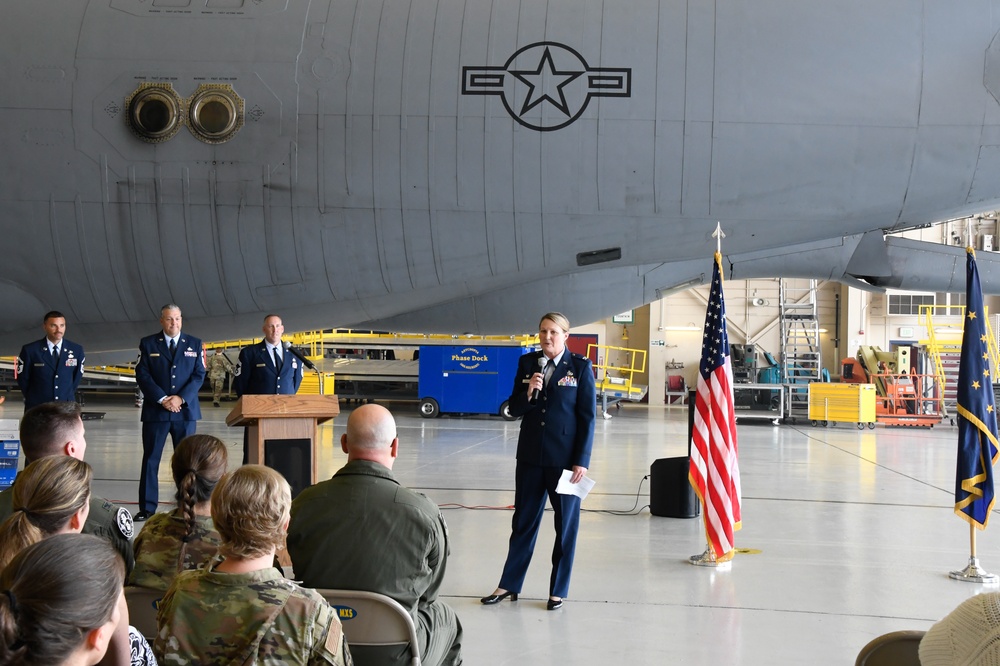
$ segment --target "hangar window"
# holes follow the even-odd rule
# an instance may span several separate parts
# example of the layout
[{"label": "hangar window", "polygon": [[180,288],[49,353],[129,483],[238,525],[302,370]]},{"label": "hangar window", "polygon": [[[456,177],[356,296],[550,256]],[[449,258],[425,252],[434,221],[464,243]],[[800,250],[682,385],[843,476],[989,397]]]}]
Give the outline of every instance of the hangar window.
[{"label": "hangar window", "polygon": [[923,294],[902,293],[898,294],[888,294],[888,315],[920,315],[920,306],[925,305],[935,305],[935,298],[934,294]]}]

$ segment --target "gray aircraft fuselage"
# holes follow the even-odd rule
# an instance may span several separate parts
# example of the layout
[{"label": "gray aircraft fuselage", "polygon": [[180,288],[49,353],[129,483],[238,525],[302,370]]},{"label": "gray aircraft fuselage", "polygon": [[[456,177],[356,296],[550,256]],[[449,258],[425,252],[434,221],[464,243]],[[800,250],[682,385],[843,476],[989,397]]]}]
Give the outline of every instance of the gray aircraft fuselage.
[{"label": "gray aircraft fuselage", "polygon": [[[964,250],[887,238],[883,234],[1000,207],[1000,0],[759,0],[510,0],[77,0],[5,0],[0,30],[4,66],[0,75],[0,239],[0,352],[39,336],[41,315],[52,308],[67,314],[70,337],[94,348],[125,348],[155,329],[160,305],[176,301],[184,310],[186,329],[207,339],[256,334],[264,313],[281,313],[288,329],[355,327],[431,332],[514,333],[533,330],[541,312],[560,309],[580,324],[631,308],[710,275],[716,223],[722,223],[726,272],[731,277],[816,277],[869,286],[955,292],[964,288]],[[979,262],[985,289],[1000,292],[1000,273],[987,256]]]}]

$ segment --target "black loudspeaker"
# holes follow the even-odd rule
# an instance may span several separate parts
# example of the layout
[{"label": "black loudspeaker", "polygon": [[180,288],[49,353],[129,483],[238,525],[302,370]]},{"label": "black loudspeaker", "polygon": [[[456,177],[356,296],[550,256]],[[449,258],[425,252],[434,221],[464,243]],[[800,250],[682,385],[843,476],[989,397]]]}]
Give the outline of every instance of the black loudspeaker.
[{"label": "black loudspeaker", "polygon": [[307,438],[302,439],[270,439],[264,441],[264,464],[282,474],[290,485],[293,500],[302,490],[311,485],[311,441]]},{"label": "black loudspeaker", "polygon": [[689,457],[675,457],[655,460],[651,466],[650,481],[650,513],[655,516],[681,518],[694,518],[700,514],[700,503],[688,479]]}]

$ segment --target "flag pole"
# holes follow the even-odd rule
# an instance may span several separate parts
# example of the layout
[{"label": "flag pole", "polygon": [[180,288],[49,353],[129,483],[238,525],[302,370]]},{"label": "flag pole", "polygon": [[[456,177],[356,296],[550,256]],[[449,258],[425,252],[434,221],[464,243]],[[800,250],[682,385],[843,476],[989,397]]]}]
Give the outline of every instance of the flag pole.
[{"label": "flag pole", "polygon": [[[731,559],[719,562],[711,545],[708,523],[704,523],[706,538],[706,544],[704,552],[697,555],[690,556],[688,560],[691,565],[710,567],[723,570],[731,568]],[[711,237],[716,238],[716,261],[721,261],[721,240],[726,236],[721,228],[721,222],[717,220],[717,226]],[[706,515],[707,508],[703,497],[698,496],[702,503],[702,514]]]},{"label": "flag pole", "polygon": [[977,555],[976,544],[976,530],[975,525],[970,524],[970,558],[967,566],[964,570],[950,572],[949,577],[956,580],[984,584],[995,584],[1000,583],[1000,576],[987,572],[980,567]]},{"label": "flag pole", "polygon": [[957,408],[958,416],[958,451],[955,502],[955,512],[969,523],[970,535],[970,556],[966,569],[949,572],[949,577],[955,580],[985,584],[997,584],[1000,580],[997,575],[984,571],[979,565],[976,544],[976,529],[985,529],[994,505],[993,466],[1000,457],[991,369],[988,364],[988,353],[985,347],[988,338],[985,327],[986,315],[969,223],[966,229],[968,239],[966,300],[959,371]]}]

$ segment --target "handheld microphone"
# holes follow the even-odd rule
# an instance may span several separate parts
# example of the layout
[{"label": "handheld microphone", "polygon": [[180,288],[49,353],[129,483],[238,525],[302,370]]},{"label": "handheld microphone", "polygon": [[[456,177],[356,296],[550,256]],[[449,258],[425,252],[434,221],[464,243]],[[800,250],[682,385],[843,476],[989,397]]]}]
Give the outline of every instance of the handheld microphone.
[{"label": "handheld microphone", "polygon": [[291,353],[303,363],[307,367],[312,370],[316,369],[314,364],[301,352],[292,346],[289,341],[283,341],[283,348],[287,351]]},{"label": "handheld microphone", "polygon": [[[537,401],[540,394],[540,389],[534,389],[530,398],[529,401],[530,404],[535,404]],[[546,357],[543,355],[538,358],[539,371],[543,373],[547,361]]]}]

